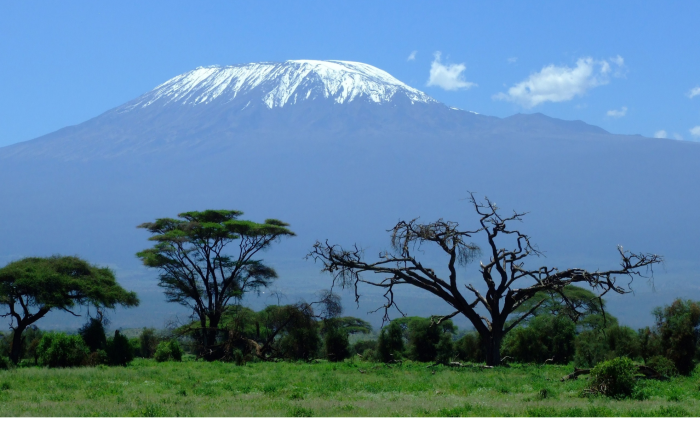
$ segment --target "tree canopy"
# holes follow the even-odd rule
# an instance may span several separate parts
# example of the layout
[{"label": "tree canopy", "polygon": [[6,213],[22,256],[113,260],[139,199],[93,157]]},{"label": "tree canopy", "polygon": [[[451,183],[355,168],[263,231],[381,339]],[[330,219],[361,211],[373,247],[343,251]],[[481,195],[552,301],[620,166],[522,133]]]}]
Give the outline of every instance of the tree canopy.
[{"label": "tree canopy", "polygon": [[238,219],[244,212],[233,210],[207,210],[200,212],[186,212],[178,215],[179,219],[163,218],[137,226],[154,234],[148,239],[157,243],[153,247],[137,253],[143,264],[159,270],[160,285],[164,290],[168,301],[189,307],[200,322],[202,353],[206,358],[214,358],[218,353],[215,349],[217,332],[223,311],[231,300],[241,299],[245,293],[266,287],[278,276],[274,270],[255,257],[262,251],[281,238],[295,235],[284,222],[274,219],[267,219],[261,223]]},{"label": "tree canopy", "polygon": [[127,291],[118,284],[111,269],[95,266],[77,257],[69,256],[54,256],[46,258],[33,257],[15,261],[0,269],[0,306],[7,308],[8,312],[0,316],[11,317],[11,326],[13,333],[11,358],[15,363],[19,360],[22,333],[26,327],[33,324],[52,310],[56,309],[76,315],[72,310],[78,306],[92,306],[98,309],[113,308],[117,305],[128,307],[137,306],[139,301],[135,293]]}]

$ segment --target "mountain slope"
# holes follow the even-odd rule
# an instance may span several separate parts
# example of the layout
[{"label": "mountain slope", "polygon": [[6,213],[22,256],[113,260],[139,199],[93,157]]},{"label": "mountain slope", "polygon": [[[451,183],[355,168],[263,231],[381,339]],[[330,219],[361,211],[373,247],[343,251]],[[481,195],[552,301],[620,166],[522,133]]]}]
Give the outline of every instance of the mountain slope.
[{"label": "mountain slope", "polygon": [[[678,296],[700,299],[700,252],[695,243],[700,234],[700,195],[692,186],[700,182],[700,146],[691,143],[611,134],[579,121],[563,121],[538,114],[513,116],[503,119],[452,109],[374,68],[356,63],[294,61],[199,69],[176,77],[142,96],[86,122],[0,150],[0,200],[3,204],[3,221],[0,225],[0,264],[26,255],[77,254],[93,262],[114,266],[121,283],[142,295],[141,309],[119,312],[111,318],[116,325],[159,325],[182,308],[165,304],[154,273],[141,267],[134,254],[148,246],[147,235],[134,226],[157,217],[171,217],[183,211],[217,208],[243,209],[246,219],[279,218],[289,223],[298,236],[274,247],[264,256],[281,274],[276,287],[292,301],[311,298],[317,290],[329,287],[329,278],[318,273],[319,267],[303,259],[315,239],[362,246],[370,257],[388,246],[387,230],[400,219],[450,219],[470,229],[477,222],[464,199],[471,190],[496,200],[505,210],[530,211],[521,227],[548,256],[525,262],[529,265],[581,266],[593,269],[616,266],[618,243],[632,250],[659,253],[667,257],[666,269],[656,272],[656,294],[645,283],[638,283],[637,295],[614,300],[611,311],[628,324],[648,324],[652,307]],[[450,313],[439,301],[410,290],[401,292],[403,311],[424,315]],[[379,324],[378,314],[365,314],[381,305],[381,296],[364,289],[360,310],[348,305],[348,311]],[[479,285],[477,268],[469,267],[459,274],[463,281]],[[426,258],[440,274],[440,259],[426,251]]]}]

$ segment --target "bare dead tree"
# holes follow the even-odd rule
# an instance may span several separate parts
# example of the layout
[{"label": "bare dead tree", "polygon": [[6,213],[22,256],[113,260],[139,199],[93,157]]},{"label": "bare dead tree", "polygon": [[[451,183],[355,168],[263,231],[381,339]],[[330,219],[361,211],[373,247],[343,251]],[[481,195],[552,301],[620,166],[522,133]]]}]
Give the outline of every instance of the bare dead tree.
[{"label": "bare dead tree", "polygon": [[[501,365],[500,346],[505,335],[537,310],[544,300],[536,304],[526,312],[512,319],[508,319],[519,307],[539,292],[558,294],[566,301],[565,286],[577,283],[587,285],[601,298],[609,292],[624,294],[631,292],[631,281],[636,276],[644,277],[649,272],[653,280],[653,265],[663,261],[662,257],[655,254],[633,253],[618,247],[621,260],[619,269],[590,271],[578,268],[572,268],[561,271],[554,267],[543,266],[530,270],[525,269],[524,261],[527,257],[543,255],[532,244],[529,236],[508,226],[521,220],[525,213],[514,212],[509,216],[500,216],[498,207],[486,197],[484,202],[478,202],[471,193],[470,201],[479,217],[479,227],[475,230],[462,230],[456,222],[439,220],[428,224],[421,224],[417,220],[401,221],[390,231],[392,250],[380,253],[378,262],[366,262],[363,250],[356,245],[349,249],[323,242],[316,242],[307,257],[323,263],[323,271],[333,275],[333,286],[354,289],[357,302],[359,298],[358,285],[365,284],[383,289],[386,302],[380,309],[384,308],[384,320],[388,321],[388,311],[393,307],[400,311],[395,302],[395,288],[405,285],[419,288],[440,298],[456,311],[439,319],[440,323],[461,313],[471,322],[485,342],[487,365]],[[486,287],[485,294],[471,284],[458,284],[457,267],[466,265],[481,254],[481,249],[470,240],[475,235],[485,235],[489,246],[484,252],[489,256],[488,263],[480,262],[479,271]],[[435,245],[447,255],[448,277],[443,279],[417,259],[415,254],[428,244]],[[499,247],[497,241],[510,240],[511,248]],[[626,278],[628,283],[618,283],[619,276]],[[469,301],[462,293],[473,297]]]}]

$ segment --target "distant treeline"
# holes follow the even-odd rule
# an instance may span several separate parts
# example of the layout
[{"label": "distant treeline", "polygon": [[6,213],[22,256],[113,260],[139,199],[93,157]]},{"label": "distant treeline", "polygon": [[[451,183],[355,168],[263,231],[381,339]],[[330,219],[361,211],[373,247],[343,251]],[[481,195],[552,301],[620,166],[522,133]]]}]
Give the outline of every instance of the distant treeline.
[{"label": "distant treeline", "polygon": [[[323,359],[331,361],[341,361],[349,358],[388,363],[397,363],[405,360],[448,364],[454,361],[484,363],[484,345],[477,332],[460,332],[450,319],[437,324],[438,318],[406,317],[395,319],[374,333],[369,323],[354,317],[344,317],[328,313],[326,309],[339,305],[332,300],[319,313],[316,304],[274,305],[257,312],[249,308],[236,305],[227,308],[217,333],[217,342],[222,348],[220,359],[240,365],[250,361],[287,360],[293,361]],[[588,314],[575,322],[563,308],[548,305],[506,336],[503,343],[502,353],[504,362],[568,364],[572,362],[579,367],[591,367],[601,362],[622,356],[641,362],[665,375],[689,374],[700,357],[700,303],[677,299],[671,305],[654,309],[655,326],[636,330],[619,324],[614,316],[602,313],[600,308],[591,307]],[[194,322],[165,330],[143,329],[137,337],[128,338],[117,331],[110,337],[106,336],[105,319],[91,317],[75,336],[57,332],[44,332],[35,327],[26,330],[22,345],[20,366],[39,365],[53,367],[110,365],[125,365],[137,357],[162,361],[180,361],[185,353],[200,357],[203,345],[200,327]],[[0,334],[0,367],[8,368],[11,336]]]}]

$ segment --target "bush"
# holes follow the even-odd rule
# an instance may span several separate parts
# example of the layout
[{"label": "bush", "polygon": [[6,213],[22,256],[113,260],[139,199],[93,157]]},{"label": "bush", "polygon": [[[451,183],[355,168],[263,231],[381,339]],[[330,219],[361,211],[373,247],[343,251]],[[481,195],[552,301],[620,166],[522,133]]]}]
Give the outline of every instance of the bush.
[{"label": "bush", "polygon": [[79,329],[79,333],[92,353],[98,350],[106,350],[107,342],[104,325],[102,320],[97,318],[90,318],[86,324],[81,328]]},{"label": "bush", "polygon": [[169,341],[163,341],[158,344],[154,357],[157,362],[174,361],[182,361],[182,351],[180,345],[178,341],[174,339]]},{"label": "bush", "polygon": [[88,366],[109,365],[109,359],[107,353],[103,350],[98,350],[89,354],[84,364]]},{"label": "bush", "polygon": [[575,355],[574,360],[576,365],[580,367],[591,367],[603,361],[609,360],[618,357],[627,357],[633,359],[643,356],[643,352],[644,348],[641,335],[629,327],[614,325],[600,331],[585,331],[577,336],[575,342]]},{"label": "bush", "polygon": [[346,330],[341,327],[333,318],[325,321],[324,327],[325,331],[324,338],[324,348],[326,356],[330,361],[341,361],[350,356],[348,334]]},{"label": "bush", "polygon": [[667,377],[677,376],[678,372],[673,362],[669,359],[663,356],[659,356],[657,355],[645,360],[645,365],[651,368],[660,374]]},{"label": "bush", "polygon": [[403,338],[403,333],[400,324],[393,320],[388,326],[382,328],[378,339],[377,352],[379,360],[385,363],[400,359],[403,354],[404,345]]},{"label": "bush", "polygon": [[557,364],[566,364],[573,358],[575,349],[574,345],[576,330],[575,323],[566,316],[555,316],[544,314],[533,318],[525,327],[517,327],[504,338],[502,356],[511,356],[515,361],[524,362],[542,363],[551,358]]},{"label": "bush", "polygon": [[453,358],[455,354],[454,343],[452,340],[452,336],[446,333],[441,336],[439,341],[436,347],[436,354],[435,361],[439,363],[449,363]]},{"label": "bush", "polygon": [[40,364],[50,367],[71,367],[83,365],[87,358],[90,352],[82,337],[78,335],[67,335],[61,332],[45,334],[37,347],[38,360]]},{"label": "bush", "polygon": [[699,339],[700,319],[700,303],[678,299],[669,306],[662,308],[658,307],[653,312],[657,322],[652,335],[657,338],[662,355],[673,361],[678,372],[684,375],[689,375],[695,367],[694,358]]},{"label": "bush", "polygon": [[154,356],[158,343],[158,339],[156,335],[155,329],[149,328],[144,328],[140,335],[138,339],[139,345],[139,356],[145,358],[151,358]]},{"label": "bush", "polygon": [[368,348],[369,349],[365,349],[363,354],[362,355],[362,360],[369,361],[376,361],[377,359],[377,355],[374,349]]},{"label": "bush", "polygon": [[455,352],[459,360],[469,362],[477,363],[485,361],[485,350],[480,335],[476,332],[469,332],[458,340],[455,344]]},{"label": "bush", "polygon": [[10,359],[9,358],[4,356],[0,356],[0,370],[7,370],[11,368],[12,367],[12,363]]},{"label": "bush", "polygon": [[636,368],[632,361],[626,357],[619,357],[614,359],[600,363],[591,370],[590,389],[593,392],[602,394],[609,397],[618,398],[630,397],[635,387],[636,381],[635,376]]},{"label": "bush", "polygon": [[106,352],[110,365],[118,366],[125,366],[134,359],[134,353],[130,341],[126,336],[120,334],[116,329],[114,337],[107,342]]},{"label": "bush", "polygon": [[360,340],[352,345],[352,349],[355,354],[358,354],[365,358],[364,356],[368,350],[376,350],[377,346],[377,340]]}]

